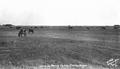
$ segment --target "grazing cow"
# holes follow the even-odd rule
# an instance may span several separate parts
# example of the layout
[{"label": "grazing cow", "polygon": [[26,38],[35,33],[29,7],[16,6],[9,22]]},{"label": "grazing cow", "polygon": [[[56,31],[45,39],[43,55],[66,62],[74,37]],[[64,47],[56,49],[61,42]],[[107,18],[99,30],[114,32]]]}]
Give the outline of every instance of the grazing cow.
[{"label": "grazing cow", "polygon": [[69,25],[68,28],[69,30],[73,29],[73,27]]},{"label": "grazing cow", "polygon": [[102,30],[105,30],[107,28],[105,27],[101,27]]},{"label": "grazing cow", "polygon": [[85,28],[88,30],[90,30],[90,28],[88,27]]},{"label": "grazing cow", "polygon": [[18,38],[19,37],[25,36],[24,37],[28,34],[26,34],[26,29],[21,29],[18,34]]},{"label": "grazing cow", "polygon": [[33,35],[34,31],[33,29],[29,29],[28,32],[28,33],[32,33]]}]

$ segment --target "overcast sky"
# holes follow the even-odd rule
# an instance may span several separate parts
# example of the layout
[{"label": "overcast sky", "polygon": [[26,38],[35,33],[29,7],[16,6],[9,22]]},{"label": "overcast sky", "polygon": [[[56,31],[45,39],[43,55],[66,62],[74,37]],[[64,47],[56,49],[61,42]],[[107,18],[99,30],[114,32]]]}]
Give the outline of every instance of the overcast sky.
[{"label": "overcast sky", "polygon": [[120,0],[0,0],[0,24],[4,24],[9,23],[16,25],[109,25],[120,24]]}]

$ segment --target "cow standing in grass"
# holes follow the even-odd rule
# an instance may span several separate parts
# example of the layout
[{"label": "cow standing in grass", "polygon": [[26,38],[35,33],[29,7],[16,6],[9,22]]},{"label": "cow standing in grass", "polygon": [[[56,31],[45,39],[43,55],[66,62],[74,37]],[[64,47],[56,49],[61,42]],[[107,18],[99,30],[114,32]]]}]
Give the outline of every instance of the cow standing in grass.
[{"label": "cow standing in grass", "polygon": [[73,27],[69,25],[68,28],[69,30],[73,29]]},{"label": "cow standing in grass", "polygon": [[30,28],[28,31],[29,35],[31,32],[33,35],[34,31],[34,30]]},{"label": "cow standing in grass", "polygon": [[24,37],[27,35],[26,30],[26,29],[21,29],[18,34],[18,38],[19,37],[25,36]]}]

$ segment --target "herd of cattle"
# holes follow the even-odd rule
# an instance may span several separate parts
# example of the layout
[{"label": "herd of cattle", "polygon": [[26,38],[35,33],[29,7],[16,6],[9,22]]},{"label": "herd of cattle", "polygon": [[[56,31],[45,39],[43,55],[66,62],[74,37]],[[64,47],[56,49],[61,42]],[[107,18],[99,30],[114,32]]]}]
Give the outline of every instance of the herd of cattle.
[{"label": "herd of cattle", "polygon": [[65,26],[59,26],[61,27],[58,26],[57,28],[52,26],[42,26],[38,27],[40,26],[36,26],[29,28],[31,27],[26,27],[16,26],[9,24],[5,24],[7,25],[0,25],[0,30],[5,30],[7,28],[12,29],[16,28],[15,29],[19,30],[18,35],[18,37],[23,37],[28,36],[26,35],[32,33],[33,34],[34,33],[34,29],[40,29],[38,28],[43,29],[64,29],[62,30],[66,29],[71,31],[74,30],[82,30],[80,29],[85,30],[95,30],[99,29],[102,30],[113,29],[117,31],[117,32],[120,31],[120,25],[108,26],[98,26],[100,27],[96,26],[69,26],[71,25]]},{"label": "herd of cattle", "polygon": [[18,37],[23,37],[27,36],[27,33],[30,33],[28,34],[32,33],[33,35],[34,31],[33,29],[20,29],[19,34],[18,32]]}]

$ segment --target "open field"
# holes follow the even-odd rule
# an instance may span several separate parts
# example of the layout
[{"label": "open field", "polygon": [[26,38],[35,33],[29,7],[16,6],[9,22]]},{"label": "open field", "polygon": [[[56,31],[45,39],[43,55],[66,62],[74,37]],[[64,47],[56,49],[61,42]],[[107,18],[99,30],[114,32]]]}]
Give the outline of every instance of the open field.
[{"label": "open field", "polygon": [[[100,30],[102,29],[96,30],[81,30],[77,29],[73,30],[64,29],[58,30],[60,29],[51,29],[47,28],[49,29],[35,29],[35,33],[33,34],[27,34],[27,37],[23,37],[21,38],[17,37],[18,30],[0,30],[0,62],[1,66],[19,66],[23,65],[28,66],[34,66],[56,64],[82,64],[89,65],[89,67],[84,69],[108,69],[109,66],[105,63],[110,59],[112,58],[115,59],[120,59],[120,42],[119,38],[120,38],[119,34],[119,30]],[[119,69],[120,61],[117,64]],[[42,69],[38,67],[37,69]],[[11,67],[7,68],[9,69]],[[93,68],[90,68],[91,67]]]}]

